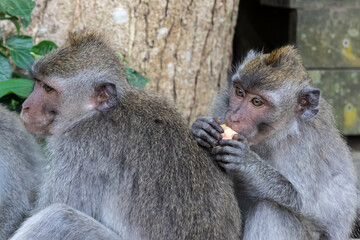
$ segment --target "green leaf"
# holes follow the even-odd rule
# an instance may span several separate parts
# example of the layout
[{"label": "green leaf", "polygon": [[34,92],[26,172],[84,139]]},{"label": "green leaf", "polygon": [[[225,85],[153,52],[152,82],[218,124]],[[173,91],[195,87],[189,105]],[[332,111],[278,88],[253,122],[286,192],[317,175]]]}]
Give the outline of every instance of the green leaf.
[{"label": "green leaf", "polygon": [[146,83],[150,81],[150,79],[146,78],[136,71],[130,68],[125,68],[125,72],[127,77],[129,81],[132,85],[140,88],[144,88],[146,84]]},{"label": "green leaf", "polygon": [[32,80],[24,79],[9,79],[11,80],[1,81],[0,84],[0,98],[6,95],[13,93],[20,97],[25,98],[29,96],[33,88],[33,86],[34,82]]},{"label": "green leaf", "polygon": [[0,10],[8,13],[12,15],[21,17],[27,20],[27,21],[31,21],[31,13],[34,8],[36,4],[34,1],[30,0],[0,0]]},{"label": "green leaf", "polygon": [[12,69],[10,64],[9,59],[6,58],[1,55],[0,56],[0,81],[3,81],[8,79],[11,78]]},{"label": "green leaf", "polygon": [[0,40],[2,37],[2,32],[0,28]]},{"label": "green leaf", "polygon": [[31,24],[31,19],[27,20],[29,19],[22,18],[21,21],[23,27],[26,28]]},{"label": "green leaf", "polygon": [[41,41],[40,43],[34,46],[31,50],[31,52],[37,56],[39,55],[42,56],[46,55],[46,54],[55,49],[59,47],[53,42],[51,41]]},{"label": "green leaf", "polygon": [[15,111],[19,103],[19,102],[13,99],[11,99],[11,104],[10,104],[12,112],[13,111]]},{"label": "green leaf", "polygon": [[11,48],[18,49],[27,49],[30,51],[33,46],[33,41],[32,37],[24,35],[16,35],[11,37],[6,40],[5,45]]},{"label": "green leaf", "polygon": [[21,68],[26,69],[30,68],[34,60],[34,57],[30,54],[29,50],[25,49],[12,49],[14,50],[10,50],[10,55],[15,65],[16,65]]}]

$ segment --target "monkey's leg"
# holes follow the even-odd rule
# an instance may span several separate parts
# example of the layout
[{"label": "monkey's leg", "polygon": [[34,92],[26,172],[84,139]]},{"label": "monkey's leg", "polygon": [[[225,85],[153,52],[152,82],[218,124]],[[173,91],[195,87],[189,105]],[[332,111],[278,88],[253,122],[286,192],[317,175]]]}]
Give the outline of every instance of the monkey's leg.
[{"label": "monkey's leg", "polygon": [[24,223],[17,231],[11,239],[14,240],[26,239],[47,240],[85,240],[96,239],[117,240],[121,238],[112,231],[89,216],[70,207],[64,204],[53,204],[37,213],[25,221]]},{"label": "monkey's leg", "polygon": [[273,203],[269,201],[264,200],[258,202],[250,209],[247,217],[245,222],[244,231],[244,240],[287,240],[291,239],[294,240],[315,239],[319,239],[314,233],[310,232],[299,217],[295,215],[288,210],[284,209]]}]

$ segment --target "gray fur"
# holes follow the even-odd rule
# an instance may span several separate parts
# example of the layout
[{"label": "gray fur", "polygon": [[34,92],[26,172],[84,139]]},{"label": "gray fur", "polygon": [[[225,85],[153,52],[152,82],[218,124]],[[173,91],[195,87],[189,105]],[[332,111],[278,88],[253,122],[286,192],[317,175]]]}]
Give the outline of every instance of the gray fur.
[{"label": "gray fur", "polygon": [[[88,240],[104,239],[111,240],[115,240],[119,239],[119,236],[89,216],[70,207],[64,204],[53,204],[48,207],[35,214],[31,219],[31,221],[26,221],[21,228],[13,238],[10,239],[14,240],[35,239],[37,240],[54,239],[65,239]],[[52,238],[49,238],[49,228],[52,228]]]},{"label": "gray fur", "polygon": [[[65,65],[70,64],[84,66],[88,68],[85,74],[78,74],[77,68],[74,75],[67,73],[66,78],[61,78],[61,68],[56,64],[57,76],[47,75],[62,91],[60,108],[54,122],[54,134],[47,138],[47,149],[51,160],[40,191],[37,207],[38,213],[31,217],[17,233],[13,239],[27,238],[34,236],[38,239],[97,239],[97,234],[107,228],[117,234],[122,239],[241,239],[241,217],[231,182],[215,163],[207,152],[197,146],[183,118],[167,100],[133,87],[127,82],[118,61],[112,61],[113,54],[98,36],[84,34],[77,36],[85,45],[77,44],[77,50],[67,44],[58,50],[59,55],[53,54],[38,61],[33,69],[41,69],[42,73],[49,72],[54,62]],[[117,99],[115,106],[100,110],[88,103],[95,89],[100,83],[117,89],[113,92],[106,92]],[[103,225],[98,231],[90,232],[82,231],[90,226],[94,226],[94,220]],[[47,213],[51,213],[54,209],[60,213],[53,216],[54,221],[47,221]],[[66,229],[69,216],[77,228]],[[74,57],[75,56],[87,56],[90,60]],[[58,232],[70,232],[64,237]],[[64,213],[68,207],[72,215]],[[90,222],[83,214],[93,218]],[[34,71],[33,76],[42,75]],[[100,52],[101,58],[95,59]],[[41,230],[41,236],[36,235]],[[63,229],[57,230],[64,224]],[[67,205],[54,205],[59,203]]]},{"label": "gray fur", "polygon": [[[247,61],[257,58],[247,70],[246,83],[251,86],[252,77],[256,76],[254,81],[261,81],[265,83],[268,77],[276,85],[266,87],[271,90],[261,89],[261,92],[273,97],[272,101],[275,106],[272,114],[267,118],[270,129],[266,138],[259,143],[249,146],[246,139],[218,141],[218,147],[208,149],[233,180],[244,219],[244,239],[256,240],[261,239],[318,239],[321,233],[321,239],[341,240],[349,238],[356,211],[357,193],[356,189],[357,179],[349,150],[336,127],[331,107],[324,99],[320,98],[319,112],[312,110],[312,114],[300,117],[296,115],[295,107],[302,89],[307,89],[311,87],[309,78],[294,51],[290,46],[273,53],[273,58],[281,56],[285,52],[286,59],[295,64],[280,65],[285,61],[276,61],[276,67],[261,65],[266,64],[268,55],[255,55],[251,53]],[[217,134],[210,134],[214,123],[210,124],[212,117],[207,118],[201,117],[193,124],[192,133],[200,146],[209,147],[205,144],[211,142],[217,138]],[[229,108],[229,98],[232,87],[232,82],[228,88],[220,92],[212,108],[214,117],[224,120]],[[244,63],[231,79],[242,84]]]},{"label": "gray fur", "polygon": [[0,105],[0,239],[7,239],[13,233],[28,214],[33,206],[36,189],[39,183],[40,173],[40,169],[43,158],[40,147],[35,140],[26,130],[18,116]]},{"label": "gray fur", "polygon": [[[355,215],[356,199],[356,177],[349,150],[336,128],[327,103],[323,100],[320,106],[320,113],[310,122],[298,122],[299,133],[285,136],[275,136],[262,143],[251,148],[259,160],[249,165],[237,173],[231,170],[228,172],[236,179],[246,179],[241,183],[237,185],[245,188],[248,196],[257,199],[268,199],[293,210],[306,217],[314,219],[328,239],[344,239],[348,238]],[[266,218],[253,218],[260,225],[266,224]],[[245,226],[245,231],[253,232],[256,230]],[[269,175],[271,169],[277,173]],[[243,158],[251,158],[249,154]],[[289,183],[292,187],[287,191]],[[281,239],[289,239],[288,235]],[[272,222],[277,221],[275,217]]]}]

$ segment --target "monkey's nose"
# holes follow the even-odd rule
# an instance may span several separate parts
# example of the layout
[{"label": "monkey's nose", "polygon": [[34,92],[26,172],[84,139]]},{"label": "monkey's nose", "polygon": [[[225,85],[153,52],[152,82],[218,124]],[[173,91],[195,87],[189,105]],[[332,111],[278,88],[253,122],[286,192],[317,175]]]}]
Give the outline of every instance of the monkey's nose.
[{"label": "monkey's nose", "polygon": [[234,123],[239,123],[240,121],[240,115],[236,114],[237,115],[232,115],[230,118],[231,122]]},{"label": "monkey's nose", "polygon": [[27,110],[31,109],[30,108],[30,107],[27,100],[25,100],[22,105],[22,111]]},{"label": "monkey's nose", "polygon": [[31,109],[27,106],[22,105],[22,112],[30,111],[28,110]]}]

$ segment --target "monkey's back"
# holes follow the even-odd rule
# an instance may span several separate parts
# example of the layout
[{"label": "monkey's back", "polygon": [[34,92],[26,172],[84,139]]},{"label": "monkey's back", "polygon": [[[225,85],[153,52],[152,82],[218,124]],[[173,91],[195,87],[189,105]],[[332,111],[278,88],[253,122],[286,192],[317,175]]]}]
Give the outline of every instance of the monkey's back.
[{"label": "monkey's back", "polygon": [[[71,175],[75,180],[67,179],[66,185],[77,185],[70,191],[76,191],[75,196],[69,196],[66,192],[71,186],[61,193],[51,193],[47,203],[61,202],[61,198],[68,204],[93,216],[101,222],[126,238],[163,239],[241,239],[241,218],[230,180],[217,167],[207,153],[198,147],[181,115],[163,99],[155,96],[149,95],[137,89],[126,95],[112,112],[94,115],[93,119],[80,122],[76,127],[76,132],[70,129],[63,135],[68,141],[73,140],[74,145],[65,149],[61,142],[56,141],[52,142],[52,148],[57,148],[59,152],[53,152],[53,156],[63,154],[59,159],[53,159],[53,164],[62,165],[62,171],[49,174],[53,184],[64,174]],[[82,181],[82,175],[84,171],[90,174],[91,182]],[[92,186],[101,185],[101,181],[105,183],[105,189],[97,190]],[[68,158],[79,159],[79,162],[69,164]],[[68,199],[82,199],[74,204]],[[82,135],[91,134],[91,138],[83,139]],[[105,131],[107,138],[99,138]],[[92,148],[90,153],[86,145]],[[83,183],[90,186],[83,188]],[[52,187],[51,192],[57,190]]]},{"label": "monkey's back", "polygon": [[23,219],[29,212],[33,204],[36,186],[38,186],[40,165],[42,161],[42,156],[40,147],[36,144],[35,140],[26,130],[20,119],[15,113],[11,112],[4,107],[0,105],[0,213],[0,239],[7,239],[10,235],[20,224]]}]

